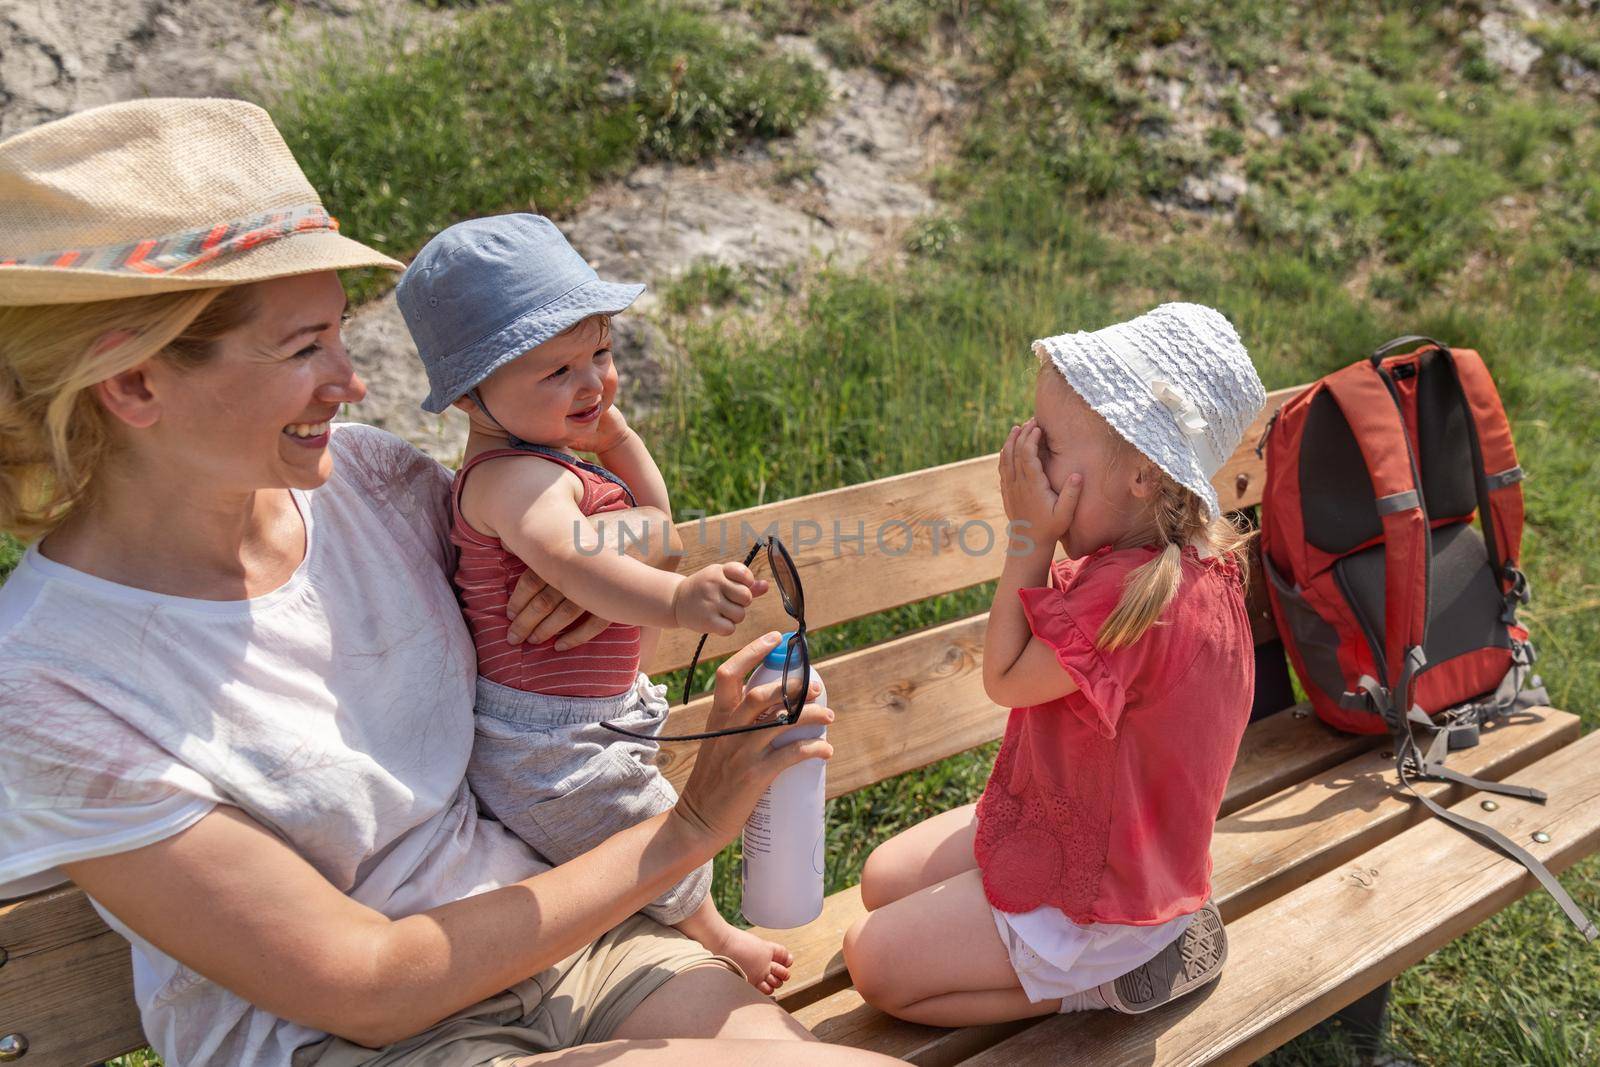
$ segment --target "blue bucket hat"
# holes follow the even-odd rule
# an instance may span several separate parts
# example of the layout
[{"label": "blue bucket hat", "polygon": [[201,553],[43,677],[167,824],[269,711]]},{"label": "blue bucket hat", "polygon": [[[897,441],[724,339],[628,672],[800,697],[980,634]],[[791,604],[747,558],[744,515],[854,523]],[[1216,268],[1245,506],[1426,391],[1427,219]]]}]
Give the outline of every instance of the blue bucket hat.
[{"label": "blue bucket hat", "polygon": [[603,282],[549,219],[537,215],[522,213],[467,220],[447,228],[426,243],[397,284],[397,300],[429,378],[430,392],[420,405],[428,412],[439,414],[505,364],[590,316],[622,312],[644,291],[644,285]]}]

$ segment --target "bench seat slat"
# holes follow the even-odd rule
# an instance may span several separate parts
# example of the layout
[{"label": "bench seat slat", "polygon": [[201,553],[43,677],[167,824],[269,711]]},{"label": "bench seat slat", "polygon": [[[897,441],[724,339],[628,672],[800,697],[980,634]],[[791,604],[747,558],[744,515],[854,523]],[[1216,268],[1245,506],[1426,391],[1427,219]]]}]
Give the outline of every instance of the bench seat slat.
[{"label": "bench seat slat", "polygon": [[1382,741],[1379,737],[1351,735],[1334,730],[1315,716],[1308,705],[1299,705],[1254,721],[1247,729],[1228,782],[1219,813],[1225,816],[1376,747]]},{"label": "bench seat slat", "polygon": [[977,1055],[1036,1024],[1038,1020],[1028,1019],[953,1029],[944,1029],[910,1023],[887,1016],[864,1003],[852,988],[846,988],[821,1001],[795,1012],[795,1017],[825,1043],[843,1045],[875,1052],[923,1067],[950,1067]]},{"label": "bench seat slat", "polygon": [[[1431,816],[1400,789],[1392,758],[1385,752],[1370,751],[1219,820],[1212,845],[1215,892],[1226,920],[1243,914]],[[1484,728],[1480,745],[1450,755],[1451,770],[1487,780],[1500,780],[1580,738],[1581,722],[1574,714],[1543,707],[1519,714],[1514,724]],[[1431,781],[1416,783],[1417,791],[1442,804],[1456,803],[1470,791],[1463,786]]]},{"label": "bench seat slat", "polygon": [[[680,574],[738,556],[750,539],[773,525],[794,556],[806,593],[808,627],[817,629],[976,585],[998,577],[1002,564],[1006,521],[996,482],[997,453],[676,525],[685,550]],[[1259,504],[1265,477],[1264,460],[1254,450],[1270,416],[1302,386],[1270,392],[1266,405],[1213,482],[1224,510],[1242,510]],[[737,635],[708,638],[704,655],[723,656],[763,630],[790,628],[776,596],[759,599]],[[687,666],[699,636],[679,630],[665,631],[646,670],[655,673]],[[974,521],[985,523],[994,533],[997,548],[985,554],[967,555],[956,540],[957,526]],[[867,538],[864,551],[847,542],[835,552],[834,523],[848,537],[863,527]],[[971,551],[980,552],[986,540],[976,526],[966,536]],[[935,521],[954,524],[940,535],[942,548],[934,551]],[[815,536],[817,543],[808,546],[800,541]],[[876,535],[884,529],[881,549]]]},{"label": "bench seat slat", "polygon": [[[1429,819],[1230,924],[1230,963],[1214,988],[1142,1019],[1098,1013],[1051,1017],[967,1062],[984,1067],[1020,1067],[1067,1062],[1185,1067],[1205,1063],[1246,1064],[1360,997],[1539,886],[1522,867],[1436,819]],[[1509,800],[1486,813],[1472,797],[1454,804],[1455,811],[1496,827],[1558,872],[1600,847],[1600,778],[1592,771],[1600,757],[1600,733],[1590,733],[1509,779],[1549,790],[1547,805]],[[1551,842],[1540,845],[1530,839],[1536,829],[1549,833]]]},{"label": "bench seat slat", "polygon": [[[1213,843],[1213,897],[1230,924],[1239,916],[1345,862],[1425,818],[1421,807],[1397,794],[1392,762],[1376,752],[1368,752],[1219,820]],[[865,1006],[853,989],[843,989],[794,1013],[821,1038],[899,1056],[915,1052],[914,1063],[933,1064],[957,1062],[973,1043],[966,1031],[941,1030],[896,1020]],[[1452,755],[1453,770],[1496,781],[1577,740],[1582,726],[1576,716],[1553,709],[1539,709],[1514,726],[1487,731],[1480,746]],[[1464,787],[1429,781],[1417,788],[1440,803],[1454,803],[1468,792]],[[1006,1024],[1014,1033],[1034,1023]]]},{"label": "bench seat slat", "polygon": [[823,999],[794,1011],[795,1018],[825,1043],[845,1045],[882,1054],[924,1067],[945,1067],[962,1062],[1037,1024],[1038,1019],[1025,1019],[996,1024],[950,1029],[915,1024],[891,1017],[866,1004],[852,987],[846,987]]}]

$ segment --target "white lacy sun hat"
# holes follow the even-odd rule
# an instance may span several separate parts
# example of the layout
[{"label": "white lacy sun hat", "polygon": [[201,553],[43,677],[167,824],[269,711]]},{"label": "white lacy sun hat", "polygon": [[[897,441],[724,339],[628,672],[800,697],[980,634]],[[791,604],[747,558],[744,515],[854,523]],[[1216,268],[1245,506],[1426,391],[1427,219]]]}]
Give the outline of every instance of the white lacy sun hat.
[{"label": "white lacy sun hat", "polygon": [[330,269],[370,266],[404,269],[400,262],[342,235],[264,109],[237,99],[156,99],[132,101],[86,110],[0,141],[0,306],[75,303],[238,284]]},{"label": "white lacy sun hat", "polygon": [[1263,407],[1267,395],[1234,326],[1217,310],[1193,303],[1167,303],[1133,319],[1095,331],[1064,334],[1035,341],[1032,349],[1041,360],[1048,359],[1071,387],[1122,436],[1172,478],[1201,499],[1212,518],[1221,512],[1211,480],[1237,447],[1244,432]]}]

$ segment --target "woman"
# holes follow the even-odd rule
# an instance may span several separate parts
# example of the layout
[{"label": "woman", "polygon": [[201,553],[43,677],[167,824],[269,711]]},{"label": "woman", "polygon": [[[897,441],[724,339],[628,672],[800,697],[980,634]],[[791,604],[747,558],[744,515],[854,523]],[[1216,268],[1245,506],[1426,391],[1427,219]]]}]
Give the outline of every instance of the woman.
[{"label": "woman", "polygon": [[[0,592],[0,897],[21,895],[70,876],[135,947],[135,984],[147,1035],[170,1064],[463,1064],[540,1061],[571,1045],[606,1042],[562,1061],[867,1063],[877,1057],[811,1044],[801,1027],[703,948],[634,913],[730,840],[773,775],[800,759],[831,754],[822,740],[772,751],[759,732],[708,743],[676,809],[618,834],[588,854],[552,870],[496,823],[479,818],[463,779],[471,735],[474,653],[449,585],[445,471],[398,440],[372,428],[328,422],[365,393],[340,342],[341,267],[400,265],[340,235],[263,111],[238,101],[146,100],[89,111],[0,142],[0,528],[37,541]],[[773,696],[740,682],[772,643],[759,640],[718,671],[712,719],[719,725],[752,719]],[[827,708],[808,706],[807,721],[830,721]]]}]

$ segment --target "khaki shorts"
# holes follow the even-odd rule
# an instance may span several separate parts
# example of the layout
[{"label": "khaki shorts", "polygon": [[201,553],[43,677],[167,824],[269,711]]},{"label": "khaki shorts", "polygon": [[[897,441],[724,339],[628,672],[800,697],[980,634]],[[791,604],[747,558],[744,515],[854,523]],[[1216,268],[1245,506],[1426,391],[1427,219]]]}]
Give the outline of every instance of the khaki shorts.
[{"label": "khaki shorts", "polygon": [[608,1040],[619,1025],[650,995],[670,979],[699,965],[721,965],[740,975],[734,961],[714,955],[689,938],[638,913],[590,945],[548,969],[498,995],[465,1009],[419,1034],[376,1051],[333,1036],[296,1050],[292,1067],[498,1067],[532,1055]]}]

